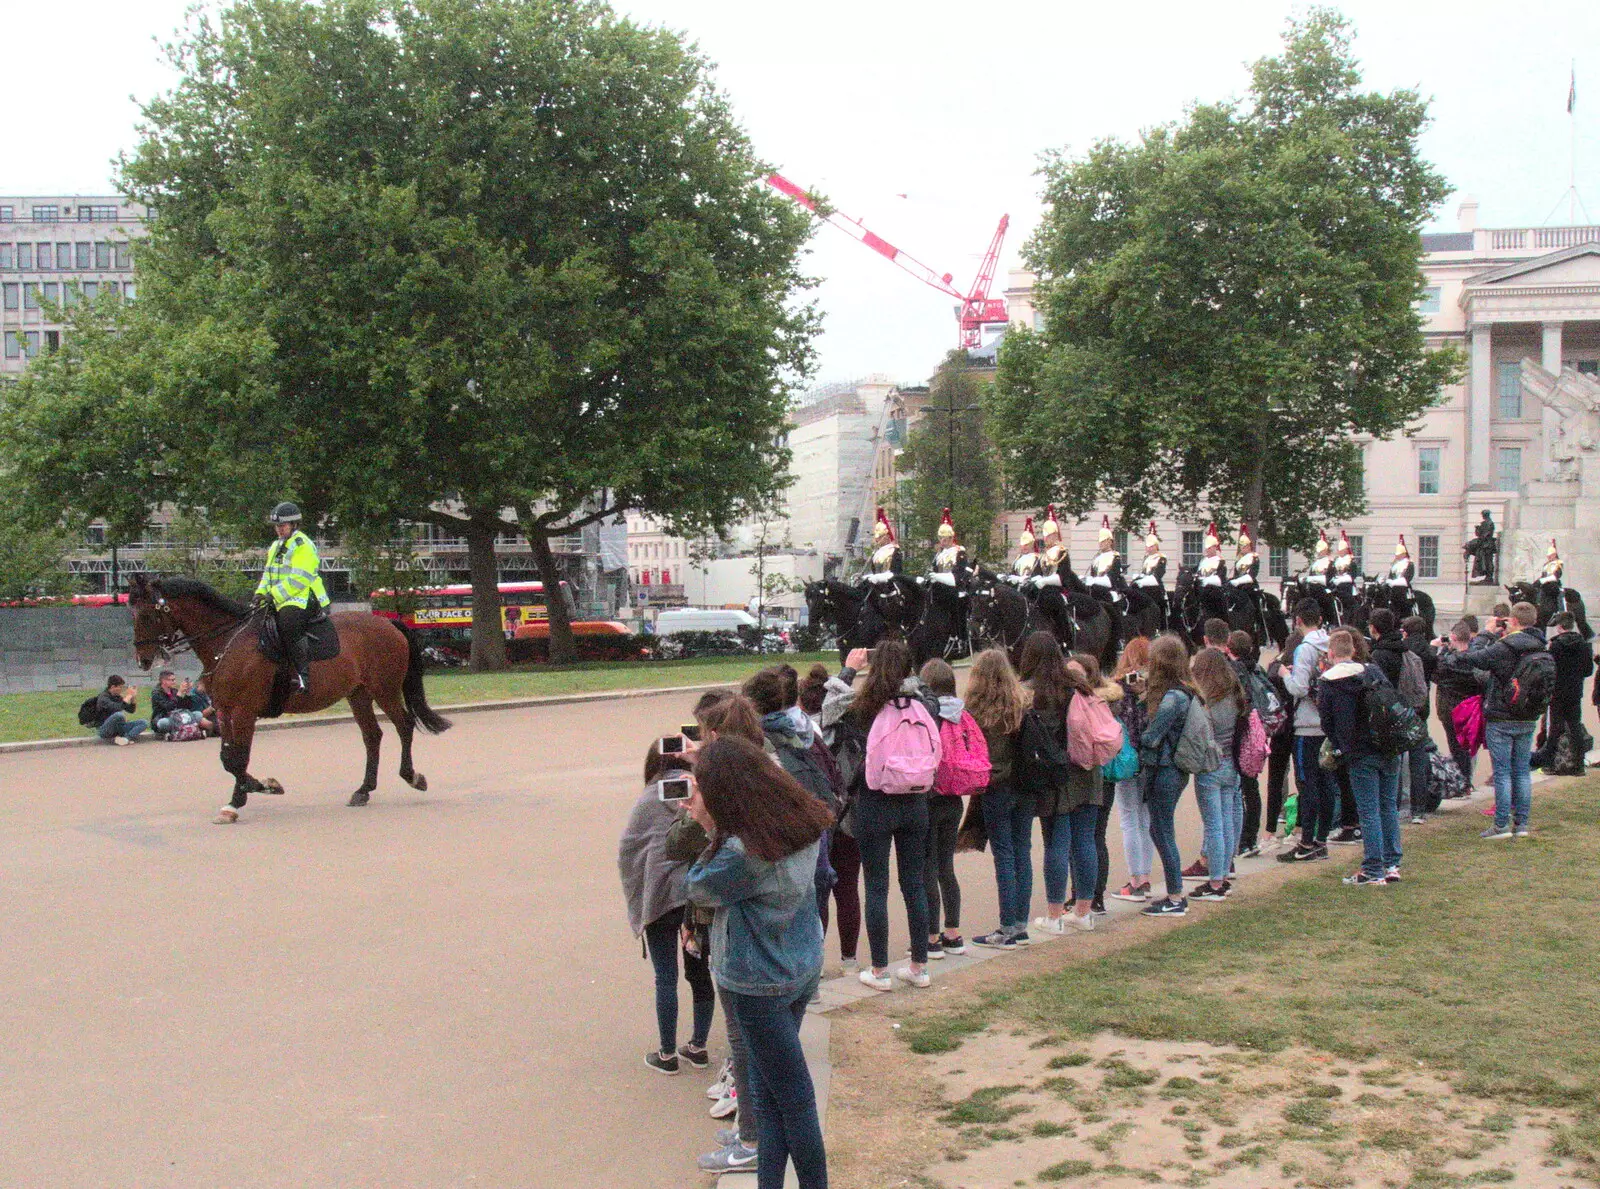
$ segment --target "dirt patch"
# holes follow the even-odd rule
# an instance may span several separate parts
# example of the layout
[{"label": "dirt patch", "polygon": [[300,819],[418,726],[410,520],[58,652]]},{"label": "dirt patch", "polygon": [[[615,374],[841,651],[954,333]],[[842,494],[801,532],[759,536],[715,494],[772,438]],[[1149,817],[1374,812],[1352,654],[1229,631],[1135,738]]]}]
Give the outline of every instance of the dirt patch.
[{"label": "dirt patch", "polygon": [[861,1017],[848,1030],[848,1060],[873,1068],[874,1126],[855,1118],[838,1157],[837,1185],[882,1188],[904,1185],[965,1189],[1062,1184],[1128,1189],[1152,1184],[1433,1189],[1499,1184],[1545,1189],[1593,1185],[1572,1162],[1553,1153],[1552,1133],[1574,1122],[1555,1111],[1507,1109],[1456,1093],[1443,1078],[1424,1068],[1349,1061],[1296,1049],[1267,1054],[1197,1043],[1136,1040],[1105,1032],[1085,1041],[994,1026],[974,1035],[953,1053],[894,1061],[893,1020]]}]

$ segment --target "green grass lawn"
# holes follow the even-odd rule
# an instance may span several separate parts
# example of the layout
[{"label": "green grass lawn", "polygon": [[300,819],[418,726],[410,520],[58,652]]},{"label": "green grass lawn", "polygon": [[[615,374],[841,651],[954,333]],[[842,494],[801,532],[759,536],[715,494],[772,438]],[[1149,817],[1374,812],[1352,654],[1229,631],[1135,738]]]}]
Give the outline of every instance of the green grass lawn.
[{"label": "green grass lawn", "polygon": [[1600,847],[1600,776],[1535,787],[1532,839],[1489,843],[1476,837],[1485,820],[1475,812],[1451,814],[1429,829],[1406,831],[1405,883],[1378,889],[1344,887],[1339,879],[1360,860],[1356,849],[1257,903],[1228,905],[1115,954],[966,998],[938,1017],[907,1019],[901,1034],[917,1052],[938,1052],[958,1047],[965,1035],[1003,1018],[1051,1031],[1088,1035],[1106,1029],[1138,1037],[1230,1044],[1269,1050],[1296,1043],[1352,1059],[1390,1059],[1446,1072],[1457,1090],[1507,1104],[1564,1108],[1589,1121],[1561,1135],[1567,1154],[1600,1169],[1600,968],[1600,913],[1587,880]]},{"label": "green grass lawn", "polygon": [[[736,682],[765,666],[785,661],[803,670],[814,660],[836,665],[838,655],[817,653],[755,658],[709,658],[675,661],[623,662],[593,662],[558,668],[545,665],[520,666],[504,672],[478,674],[457,670],[431,670],[425,683],[430,703],[436,707],[523,697]],[[62,690],[0,696],[0,743],[71,737],[86,733],[76,720],[77,708],[90,691]],[[131,678],[140,689],[140,709],[148,706],[148,691],[154,684],[153,674]],[[328,713],[347,710],[342,702]]]}]

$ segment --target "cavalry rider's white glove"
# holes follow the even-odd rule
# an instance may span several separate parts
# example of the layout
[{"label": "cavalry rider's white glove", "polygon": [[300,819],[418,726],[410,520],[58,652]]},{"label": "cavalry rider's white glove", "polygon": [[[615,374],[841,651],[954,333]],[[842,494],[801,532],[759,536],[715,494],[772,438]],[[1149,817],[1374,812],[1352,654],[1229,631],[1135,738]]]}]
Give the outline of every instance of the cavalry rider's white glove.
[{"label": "cavalry rider's white glove", "polygon": [[1230,585],[1237,587],[1255,585],[1255,580],[1253,576],[1249,575],[1241,575],[1230,580]]},{"label": "cavalry rider's white glove", "polygon": [[1390,578],[1387,583],[1393,588],[1408,588],[1409,584],[1408,580],[1401,578]]},{"label": "cavalry rider's white glove", "polygon": [[1035,577],[1031,580],[1037,589],[1052,588],[1059,588],[1063,584],[1059,574],[1053,573],[1046,576]]},{"label": "cavalry rider's white glove", "polygon": [[877,585],[893,581],[895,574],[891,571],[884,572],[876,572],[865,575],[865,581]]},{"label": "cavalry rider's white glove", "polygon": [[927,580],[931,582],[935,582],[952,587],[956,587],[956,581],[954,573],[944,572],[937,572],[927,576]]},{"label": "cavalry rider's white glove", "polygon": [[1200,585],[1208,587],[1219,587],[1223,584],[1220,577],[1214,573],[1200,577]]}]

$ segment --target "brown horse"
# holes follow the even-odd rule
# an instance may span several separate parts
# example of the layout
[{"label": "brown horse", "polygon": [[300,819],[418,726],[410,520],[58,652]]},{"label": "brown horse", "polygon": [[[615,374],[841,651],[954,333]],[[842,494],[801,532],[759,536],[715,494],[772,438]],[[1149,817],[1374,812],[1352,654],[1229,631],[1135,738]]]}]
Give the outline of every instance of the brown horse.
[{"label": "brown horse", "polygon": [[[129,605],[133,609],[136,658],[143,669],[179,650],[192,649],[203,665],[220,732],[222,767],[236,779],[232,798],[214,820],[219,824],[235,823],[251,792],[283,794],[283,787],[275,778],[261,783],[247,771],[257,721],[269,705],[278,666],[260,652],[257,641],[259,618],[247,607],[220,594],[202,582],[184,578],[152,578],[136,573],[130,583]],[[312,713],[347,699],[366,745],[365,779],[347,802],[352,806],[366,805],[376,784],[382,731],[374,711],[374,702],[392,720],[401,741],[400,777],[417,790],[427,789],[426,777],[413,769],[411,750],[415,726],[437,734],[452,725],[428,706],[424,690],[421,651],[414,637],[393,621],[366,613],[341,613],[331,616],[341,644],[338,657],[312,663],[309,690],[293,693],[283,706],[290,713]]]}]

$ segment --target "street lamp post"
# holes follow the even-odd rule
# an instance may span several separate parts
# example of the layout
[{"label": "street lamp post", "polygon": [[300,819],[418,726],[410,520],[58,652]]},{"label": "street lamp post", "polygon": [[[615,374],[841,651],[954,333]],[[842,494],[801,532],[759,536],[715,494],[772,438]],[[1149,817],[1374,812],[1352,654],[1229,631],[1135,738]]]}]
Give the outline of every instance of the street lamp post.
[{"label": "street lamp post", "polygon": [[982,410],[982,404],[971,404],[959,407],[952,405],[945,408],[932,408],[926,411],[947,415],[947,461],[948,465],[946,506],[953,507],[955,502],[955,483],[954,464],[955,450],[954,435],[957,414]]}]

